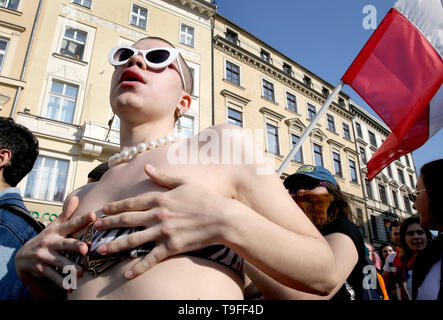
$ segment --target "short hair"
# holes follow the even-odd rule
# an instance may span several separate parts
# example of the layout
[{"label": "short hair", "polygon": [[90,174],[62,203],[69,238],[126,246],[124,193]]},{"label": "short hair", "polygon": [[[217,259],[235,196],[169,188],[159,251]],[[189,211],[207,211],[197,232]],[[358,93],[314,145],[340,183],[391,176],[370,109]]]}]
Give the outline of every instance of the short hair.
[{"label": "short hair", "polygon": [[[185,77],[186,87],[188,87],[183,89],[189,94],[191,94],[193,90],[193,77],[189,67],[184,59],[180,53],[178,58],[180,59],[180,63],[182,67],[183,71],[183,76]],[[173,48],[176,48],[172,43],[165,39],[160,37],[151,36],[147,36],[140,39],[134,43],[139,42],[143,40],[146,40],[153,39],[162,41],[168,44]]]},{"label": "short hair", "polygon": [[390,230],[392,230],[393,227],[400,227],[401,223],[397,220],[395,220],[391,222],[390,226]]},{"label": "short hair", "polygon": [[92,171],[89,172],[88,177],[89,178],[93,179],[95,181],[99,181],[103,175],[109,168],[109,166],[107,162],[104,162],[95,167]]},{"label": "short hair", "polygon": [[423,182],[427,192],[429,199],[429,214],[435,224],[442,226],[443,224],[443,201],[440,199],[443,193],[443,188],[442,184],[443,178],[443,159],[439,159],[425,164],[421,169],[421,174],[423,178]]},{"label": "short hair", "polygon": [[6,183],[12,187],[14,187],[31,171],[39,153],[39,144],[37,138],[32,134],[30,130],[23,126],[14,122],[12,118],[0,117],[0,149],[8,149],[11,153],[11,160],[3,169],[3,177]]}]

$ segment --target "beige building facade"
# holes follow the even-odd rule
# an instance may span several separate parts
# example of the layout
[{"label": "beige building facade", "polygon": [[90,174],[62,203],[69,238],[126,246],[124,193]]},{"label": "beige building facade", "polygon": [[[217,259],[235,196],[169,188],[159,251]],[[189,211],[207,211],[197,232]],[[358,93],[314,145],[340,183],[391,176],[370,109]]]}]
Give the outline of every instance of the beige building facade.
[{"label": "beige building facade", "polygon": [[[111,130],[108,135],[108,122],[112,115],[108,97],[110,81],[113,70],[107,59],[109,50],[115,45],[129,45],[145,36],[158,36],[166,39],[177,47],[192,70],[194,77],[194,85],[191,108],[182,122],[186,135],[194,134],[200,130],[200,121],[210,118],[211,90],[211,73],[206,71],[211,69],[211,19],[216,9],[209,1],[197,0],[166,1],[158,0],[52,0],[41,2],[40,20],[36,28],[35,36],[23,85],[14,114],[16,121],[31,129],[40,141],[40,155],[32,171],[19,185],[29,210],[46,223],[53,220],[61,213],[62,203],[67,194],[86,183],[88,173],[97,165],[108,160],[111,155],[119,151],[119,119],[115,119]],[[20,0],[19,6],[27,5],[38,1]]]},{"label": "beige building facade", "polygon": [[[301,136],[334,88],[333,86],[222,16],[217,14],[214,31],[214,77],[215,123],[230,123],[239,125],[252,131],[263,146],[268,157],[277,170],[296,142]],[[301,148],[282,174],[283,178],[293,173],[304,164],[322,165],[333,173],[341,188],[351,199],[354,211],[362,212],[365,208],[361,183],[359,163],[352,126],[353,117],[348,104],[349,97],[341,91],[338,97],[327,110],[326,116],[322,117],[307,139],[303,143]],[[358,224],[363,225],[362,219]]]},{"label": "beige building facade", "polygon": [[24,77],[27,65],[27,59],[32,46],[32,41],[33,27],[38,21],[39,5],[39,1],[28,1],[9,0],[0,2],[0,116],[5,117],[9,117],[14,104],[16,103],[16,97],[26,84]]}]

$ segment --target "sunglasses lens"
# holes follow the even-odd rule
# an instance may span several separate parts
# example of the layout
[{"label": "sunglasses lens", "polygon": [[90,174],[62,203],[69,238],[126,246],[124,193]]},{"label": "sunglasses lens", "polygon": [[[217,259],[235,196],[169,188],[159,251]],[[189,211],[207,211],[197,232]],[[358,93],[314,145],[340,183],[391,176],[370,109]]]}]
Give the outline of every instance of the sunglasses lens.
[{"label": "sunglasses lens", "polygon": [[411,202],[415,202],[416,198],[416,195],[411,193],[408,194],[409,199]]},{"label": "sunglasses lens", "polygon": [[160,49],[159,50],[155,50],[150,52],[146,54],[146,59],[150,62],[155,64],[159,64],[164,62],[168,60],[170,56],[170,52],[166,50]]},{"label": "sunglasses lens", "polygon": [[126,48],[121,48],[115,52],[114,57],[115,60],[120,62],[128,60],[134,53],[135,52],[131,50]]}]

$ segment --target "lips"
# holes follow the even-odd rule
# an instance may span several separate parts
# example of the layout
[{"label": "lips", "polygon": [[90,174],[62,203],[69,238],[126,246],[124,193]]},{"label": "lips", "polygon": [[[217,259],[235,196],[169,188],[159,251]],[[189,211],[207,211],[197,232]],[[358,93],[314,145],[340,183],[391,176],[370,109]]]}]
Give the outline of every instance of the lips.
[{"label": "lips", "polygon": [[136,69],[126,69],[121,75],[120,80],[119,78],[119,83],[126,82],[140,82],[144,84],[146,84],[146,82],[142,74]]}]

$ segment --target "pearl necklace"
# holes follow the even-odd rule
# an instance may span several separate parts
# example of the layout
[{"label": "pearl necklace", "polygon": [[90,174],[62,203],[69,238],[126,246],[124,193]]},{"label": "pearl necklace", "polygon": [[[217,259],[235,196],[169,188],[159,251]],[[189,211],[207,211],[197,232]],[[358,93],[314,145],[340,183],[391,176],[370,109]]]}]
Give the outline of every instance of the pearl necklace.
[{"label": "pearl necklace", "polygon": [[120,163],[128,161],[138,154],[146,151],[151,150],[164,145],[170,144],[178,140],[178,135],[174,134],[175,135],[170,135],[158,139],[146,141],[147,142],[140,143],[136,146],[126,147],[119,153],[117,153],[110,157],[108,161],[109,167],[115,166]]}]

